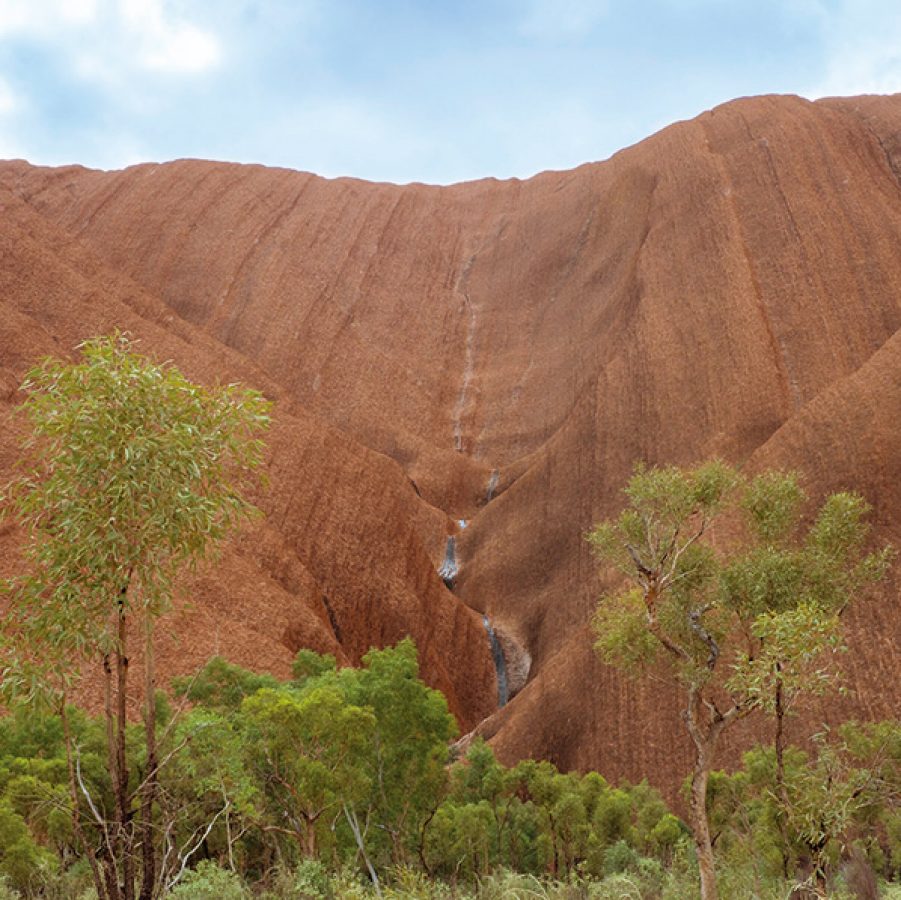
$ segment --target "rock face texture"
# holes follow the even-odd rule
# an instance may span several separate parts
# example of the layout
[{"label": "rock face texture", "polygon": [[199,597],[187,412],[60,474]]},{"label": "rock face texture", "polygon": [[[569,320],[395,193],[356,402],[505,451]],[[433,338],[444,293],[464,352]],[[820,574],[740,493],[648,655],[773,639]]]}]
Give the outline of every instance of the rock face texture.
[{"label": "rock face texture", "polygon": [[[370,646],[414,635],[428,680],[445,690],[464,731],[478,726],[505,760],[541,755],[564,767],[597,768],[612,779],[647,777],[671,791],[685,773],[688,750],[678,719],[678,697],[653,683],[629,681],[593,659],[588,622],[602,587],[583,535],[593,522],[617,512],[634,461],[687,463],[716,454],[753,469],[775,465],[800,469],[814,500],[841,486],[861,490],[875,507],[876,540],[901,542],[901,96],[808,101],[788,96],[739,100],[665,130],[604,162],[518,181],[486,180],[447,187],[381,185],[260,167],[186,161],[107,172],[0,162],[0,411],[13,407],[21,374],[40,354],[71,354],[78,340],[119,326],[136,334],[149,352],[202,380],[243,379],[278,401],[267,493],[258,498],[267,519],[229,546],[220,564],[185,587],[194,604],[172,613],[168,672],[189,670],[217,649],[239,662],[284,674],[299,645],[328,650],[351,664]],[[900,706],[898,578],[852,611],[847,696],[824,705],[822,715],[889,716]],[[501,710],[484,613],[509,653],[519,692]],[[0,470],[8,471],[16,455],[16,428],[0,430]],[[453,534],[458,571],[451,591],[437,573]],[[15,566],[16,534],[0,535],[2,566]]]}]

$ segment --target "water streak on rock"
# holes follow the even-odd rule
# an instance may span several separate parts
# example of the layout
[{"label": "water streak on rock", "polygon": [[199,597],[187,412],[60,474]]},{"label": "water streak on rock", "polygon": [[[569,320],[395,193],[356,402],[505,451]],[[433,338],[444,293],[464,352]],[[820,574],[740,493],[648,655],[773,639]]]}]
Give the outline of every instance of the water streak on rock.
[{"label": "water streak on rock", "polygon": [[448,536],[446,544],[445,558],[438,570],[439,575],[449,589],[453,589],[459,569],[456,559],[456,551],[455,546],[456,540],[454,536]]},{"label": "water streak on rock", "polygon": [[499,481],[499,469],[494,469],[490,476],[486,496],[486,504],[492,500]]},{"label": "water streak on rock", "polygon": [[483,624],[488,635],[493,659],[497,674],[498,696],[498,707],[504,706],[508,700],[508,686],[506,668],[506,662],[503,650],[488,616],[483,614]]}]

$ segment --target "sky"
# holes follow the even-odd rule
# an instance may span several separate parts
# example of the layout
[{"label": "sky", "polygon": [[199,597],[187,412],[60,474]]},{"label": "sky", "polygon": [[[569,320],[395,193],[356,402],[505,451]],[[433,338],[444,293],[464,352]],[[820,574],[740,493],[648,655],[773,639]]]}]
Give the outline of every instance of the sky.
[{"label": "sky", "polygon": [[80,164],[105,169],[185,157],[256,163],[380,181],[446,183],[483,177],[520,177],[603,159],[677,120],[688,118],[735,97],[766,93],[794,93],[806,97],[901,92],[901,0],[327,0],[0,0],[0,158],[23,158],[40,165]]}]

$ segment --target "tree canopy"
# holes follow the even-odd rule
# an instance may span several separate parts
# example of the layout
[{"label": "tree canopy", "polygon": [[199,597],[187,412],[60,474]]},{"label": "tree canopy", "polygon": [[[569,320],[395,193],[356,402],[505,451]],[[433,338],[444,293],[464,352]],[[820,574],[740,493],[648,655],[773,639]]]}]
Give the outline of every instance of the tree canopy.
[{"label": "tree canopy", "polygon": [[[28,471],[6,488],[4,504],[25,531],[27,572],[1,585],[9,603],[1,648],[3,691],[9,697],[48,703],[65,717],[67,693],[84,665],[93,663],[102,670],[103,700],[109,732],[108,765],[117,803],[111,823],[77,785],[70,753],[70,780],[75,828],[79,828],[78,809],[86,801],[105,836],[99,854],[103,877],[91,853],[98,896],[115,900],[133,897],[136,841],[134,801],[141,796],[142,900],[151,900],[159,891],[152,835],[157,783],[154,623],[171,605],[174,580],[183,567],[202,561],[253,507],[245,497],[250,475],[262,462],[264,446],[258,435],[268,426],[270,405],[259,393],[234,385],[209,388],[191,382],[172,364],[159,365],[135,352],[133,341],[119,333],[83,343],[79,362],[48,358],[29,373],[21,387],[28,396],[21,409],[32,430],[25,447]],[[144,707],[146,774],[137,791],[130,784],[126,732],[130,631],[139,626],[144,653]]]},{"label": "tree canopy", "polygon": [[686,696],[684,720],[696,754],[691,784],[691,820],[701,872],[703,899],[714,900],[717,890],[706,801],[707,785],[722,732],[756,708],[776,716],[777,784],[782,785],[782,721],[801,694],[827,690],[835,681],[834,656],[843,648],[840,618],[845,607],[867,586],[884,576],[893,554],[889,547],[866,552],[868,504],[859,496],[846,491],[828,496],[808,526],[803,515],[806,498],[796,474],[768,471],[750,478],[718,460],[687,468],[638,466],[626,487],[627,505],[618,518],[597,524],[588,537],[599,559],[626,577],[627,585],[603,597],[594,619],[597,651],[606,662],[635,671],[666,660]]}]

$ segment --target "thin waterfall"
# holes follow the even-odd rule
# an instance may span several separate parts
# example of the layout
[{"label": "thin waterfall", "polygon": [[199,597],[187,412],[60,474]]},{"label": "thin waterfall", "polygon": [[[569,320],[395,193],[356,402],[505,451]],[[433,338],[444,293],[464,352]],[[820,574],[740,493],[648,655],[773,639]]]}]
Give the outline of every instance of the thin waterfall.
[{"label": "thin waterfall", "polygon": [[487,614],[483,614],[483,624],[488,635],[497,676],[498,694],[498,707],[504,706],[508,700],[508,688],[505,655]]},{"label": "thin waterfall", "polygon": [[455,546],[456,542],[455,536],[447,536],[445,556],[444,560],[437,572],[449,589],[453,589],[459,569],[457,563]]},{"label": "thin waterfall", "polygon": [[485,502],[488,503],[492,500],[499,481],[499,469],[494,469],[491,473],[488,484]]},{"label": "thin waterfall", "polygon": [[[508,702],[509,696],[508,676],[504,651],[487,614],[483,614],[482,621],[488,637],[496,673],[498,690],[498,706],[502,707]],[[456,554],[456,538],[453,534],[446,537],[445,557],[437,572],[449,590],[453,590],[459,570]],[[461,531],[466,528],[466,520],[461,519],[456,522]],[[495,469],[492,484],[488,486],[490,494],[496,481],[495,477],[497,473]]]}]

